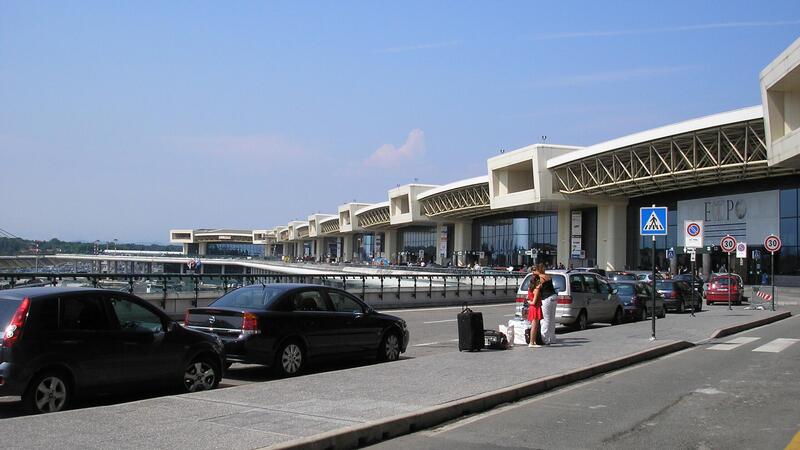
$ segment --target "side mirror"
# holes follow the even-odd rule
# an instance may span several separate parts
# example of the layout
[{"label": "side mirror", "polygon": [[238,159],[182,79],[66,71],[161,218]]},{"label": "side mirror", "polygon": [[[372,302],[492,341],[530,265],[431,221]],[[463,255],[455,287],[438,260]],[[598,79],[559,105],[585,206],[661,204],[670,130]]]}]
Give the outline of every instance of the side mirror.
[{"label": "side mirror", "polygon": [[614,288],[616,289],[612,289],[611,292],[611,294],[616,294],[618,293],[618,289]]}]

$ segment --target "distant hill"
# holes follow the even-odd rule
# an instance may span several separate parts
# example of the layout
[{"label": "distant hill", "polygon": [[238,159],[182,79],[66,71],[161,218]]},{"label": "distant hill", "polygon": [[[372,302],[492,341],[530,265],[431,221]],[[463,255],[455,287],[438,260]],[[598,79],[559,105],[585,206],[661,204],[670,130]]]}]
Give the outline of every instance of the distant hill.
[{"label": "distant hill", "polygon": [[[0,256],[9,256],[35,254],[38,242],[38,250],[39,254],[54,254],[58,253],[81,254],[94,254],[96,245],[92,242],[71,242],[63,241],[54,238],[48,241],[36,241],[19,238],[0,237]],[[113,243],[108,245],[104,242],[97,246],[99,251],[105,250],[106,248],[122,250],[182,251],[181,246],[171,245],[147,244],[116,243],[116,248]]]}]

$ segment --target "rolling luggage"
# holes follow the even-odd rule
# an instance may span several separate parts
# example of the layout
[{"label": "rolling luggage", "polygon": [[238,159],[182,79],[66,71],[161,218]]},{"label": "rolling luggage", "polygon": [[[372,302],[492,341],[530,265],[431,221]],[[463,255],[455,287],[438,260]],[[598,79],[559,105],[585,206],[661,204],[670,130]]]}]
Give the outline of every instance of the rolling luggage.
[{"label": "rolling luggage", "polygon": [[484,344],[486,348],[490,349],[501,350],[505,350],[509,348],[509,342],[505,334],[499,331],[495,330],[484,330]]},{"label": "rolling luggage", "polygon": [[459,346],[459,351],[467,350],[468,351],[478,351],[484,348],[484,330],[482,313],[478,312],[474,312],[468,308],[466,303],[464,303],[462,312],[457,315]]}]

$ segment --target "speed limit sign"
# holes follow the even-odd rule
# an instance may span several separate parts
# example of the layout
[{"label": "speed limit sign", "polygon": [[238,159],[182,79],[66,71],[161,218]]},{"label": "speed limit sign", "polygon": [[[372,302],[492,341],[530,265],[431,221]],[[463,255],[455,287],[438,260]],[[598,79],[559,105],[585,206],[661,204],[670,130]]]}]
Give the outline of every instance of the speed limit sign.
[{"label": "speed limit sign", "polygon": [[732,236],[729,235],[722,238],[720,242],[720,246],[723,251],[729,253],[733,252],[736,247],[736,239]]},{"label": "speed limit sign", "polygon": [[764,242],[764,246],[767,251],[774,253],[780,250],[782,243],[779,237],[774,235],[769,235]]}]

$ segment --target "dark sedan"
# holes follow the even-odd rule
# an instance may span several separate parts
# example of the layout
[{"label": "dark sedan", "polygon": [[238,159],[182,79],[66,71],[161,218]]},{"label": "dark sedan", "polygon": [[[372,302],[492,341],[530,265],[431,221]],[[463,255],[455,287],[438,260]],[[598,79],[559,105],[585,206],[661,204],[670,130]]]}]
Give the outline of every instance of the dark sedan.
[{"label": "dark sedan", "polygon": [[690,274],[678,274],[671,279],[685,282],[692,286],[696,293],[702,297],[703,291],[703,281],[701,277],[695,276],[694,277]]},{"label": "dark sedan", "polygon": [[700,311],[702,304],[702,297],[697,293],[692,294],[692,290],[688,283],[682,281],[670,280],[656,280],[656,287],[657,291],[663,294],[665,298],[665,307],[669,310],[674,310],[682,314],[692,308],[696,311]]},{"label": "dark sedan", "polygon": [[385,361],[394,361],[407,349],[409,334],[404,321],[394,316],[378,313],[358,298],[342,290],[312,284],[265,284],[247,286],[228,293],[207,307],[188,309],[184,326],[218,335],[225,345],[227,362],[255,363],[272,367],[282,376],[291,376],[301,372],[309,360],[317,360],[355,355],[369,355]]},{"label": "dark sedan", "polygon": [[166,314],[135,296],[120,292],[97,289],[41,287],[0,290],[0,329],[4,330],[0,347],[0,396],[21,396],[25,410],[35,413],[60,411],[68,407],[76,395],[91,393],[96,388],[147,385],[153,383],[172,383],[188,392],[211,389],[217,386],[222,376],[224,355],[220,339],[207,334],[185,329],[170,319]]},{"label": "dark sedan", "polygon": [[[639,281],[630,281],[624,280],[611,283],[612,287],[616,290],[619,301],[623,308],[625,320],[645,320],[651,314],[653,309],[652,302],[652,292],[651,288],[647,283]],[[655,310],[657,317],[661,318],[665,317],[664,297],[660,293],[656,293]]]}]

